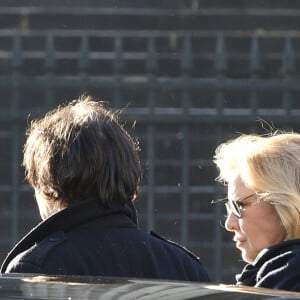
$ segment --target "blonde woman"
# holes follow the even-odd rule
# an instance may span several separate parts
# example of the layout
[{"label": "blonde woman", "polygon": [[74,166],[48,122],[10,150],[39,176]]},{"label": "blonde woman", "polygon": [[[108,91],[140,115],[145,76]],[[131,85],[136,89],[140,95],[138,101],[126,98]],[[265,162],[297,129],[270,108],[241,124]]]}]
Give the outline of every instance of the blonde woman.
[{"label": "blonde woman", "polygon": [[216,150],[214,160],[219,170],[218,180],[228,186],[228,197],[221,201],[225,202],[227,213],[225,228],[234,234],[233,239],[244,261],[248,263],[240,274],[236,276],[237,285],[241,285],[300,291],[300,135],[296,133],[283,133],[277,132],[267,136],[243,135],[222,144]]}]

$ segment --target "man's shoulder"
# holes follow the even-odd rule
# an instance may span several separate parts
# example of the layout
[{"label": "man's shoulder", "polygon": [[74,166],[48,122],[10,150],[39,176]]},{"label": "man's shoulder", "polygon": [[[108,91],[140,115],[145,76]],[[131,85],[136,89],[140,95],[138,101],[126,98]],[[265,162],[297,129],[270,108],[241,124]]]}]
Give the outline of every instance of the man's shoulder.
[{"label": "man's shoulder", "polygon": [[11,261],[8,266],[6,272],[23,272],[25,273],[30,272],[32,273],[39,272],[46,262],[48,263],[49,256],[57,246],[61,245],[66,239],[65,235],[63,231],[59,231],[50,235],[46,237],[42,240],[40,242],[36,243],[26,250],[20,253],[15,257]]},{"label": "man's shoulder", "polygon": [[191,251],[185,247],[178,243],[168,239],[155,232],[151,231],[150,234],[153,238],[160,242],[163,247],[166,251],[167,255],[166,261],[173,264],[181,267],[182,272],[184,272],[187,280],[204,281],[210,281],[208,274],[199,257]]},{"label": "man's shoulder", "polygon": [[200,264],[200,258],[191,251],[184,246],[165,237],[161,235],[156,232],[152,231],[150,231],[150,235],[155,238],[167,244],[178,253],[182,254],[180,255],[185,255],[199,262]]}]

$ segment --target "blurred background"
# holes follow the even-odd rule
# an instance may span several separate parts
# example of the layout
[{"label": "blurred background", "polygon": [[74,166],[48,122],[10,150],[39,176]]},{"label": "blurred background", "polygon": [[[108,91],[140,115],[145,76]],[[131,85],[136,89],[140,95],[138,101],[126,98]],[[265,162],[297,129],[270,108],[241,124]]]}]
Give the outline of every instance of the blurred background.
[{"label": "blurred background", "polygon": [[225,209],[220,205],[211,205],[210,200],[223,197],[226,190],[215,182],[217,172],[212,160],[216,146],[239,133],[266,133],[272,128],[299,131],[300,127],[300,59],[300,1],[294,0],[150,0],[75,0],[27,1],[0,0],[0,230],[0,262],[17,241],[40,220],[31,189],[24,180],[24,171],[21,166],[23,145],[28,122],[61,104],[87,93],[110,103],[115,108],[125,108],[123,116],[128,128],[134,127],[135,136],[140,140],[144,177],[137,203],[140,225],[146,230],[154,230],[165,236],[190,248],[201,258],[215,282],[232,283],[243,265],[229,233],[223,229]]}]

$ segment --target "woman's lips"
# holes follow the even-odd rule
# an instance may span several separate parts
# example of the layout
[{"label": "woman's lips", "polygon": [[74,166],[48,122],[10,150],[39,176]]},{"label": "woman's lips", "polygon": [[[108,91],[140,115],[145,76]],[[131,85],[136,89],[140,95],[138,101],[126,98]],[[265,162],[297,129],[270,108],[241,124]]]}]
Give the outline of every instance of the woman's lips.
[{"label": "woman's lips", "polygon": [[237,248],[241,248],[244,242],[242,241],[238,241],[237,240],[236,245]]},{"label": "woman's lips", "polygon": [[242,247],[245,242],[245,240],[236,240],[236,248],[242,248]]},{"label": "woman's lips", "polygon": [[236,248],[241,248],[245,242],[246,240],[241,237],[234,237],[233,240],[236,244]]}]

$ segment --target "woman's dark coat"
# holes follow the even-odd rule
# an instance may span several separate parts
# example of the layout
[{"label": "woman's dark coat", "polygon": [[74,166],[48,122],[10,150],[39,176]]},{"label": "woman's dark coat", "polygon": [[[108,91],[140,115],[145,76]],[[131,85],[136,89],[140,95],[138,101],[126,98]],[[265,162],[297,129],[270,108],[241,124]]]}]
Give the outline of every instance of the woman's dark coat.
[{"label": "woman's dark coat", "polygon": [[273,246],[261,252],[253,265],[246,265],[241,274],[237,275],[237,285],[243,285],[268,288],[276,289],[280,289],[292,291],[300,291],[300,240],[289,240]]}]

